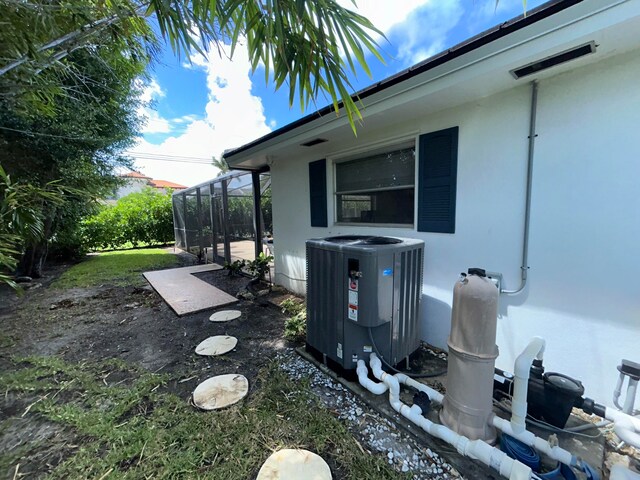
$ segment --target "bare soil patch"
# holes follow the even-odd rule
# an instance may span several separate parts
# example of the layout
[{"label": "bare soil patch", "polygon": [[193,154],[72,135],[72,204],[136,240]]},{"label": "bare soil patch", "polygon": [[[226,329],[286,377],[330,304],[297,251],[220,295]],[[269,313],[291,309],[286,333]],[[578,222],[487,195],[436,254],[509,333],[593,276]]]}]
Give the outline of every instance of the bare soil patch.
[{"label": "bare soil patch", "polygon": [[[105,286],[59,290],[48,286],[69,266],[63,265],[49,270],[49,276],[31,285],[20,298],[7,288],[0,291],[0,323],[4,327],[0,341],[0,373],[14,367],[13,359],[36,356],[55,357],[74,364],[115,359],[140,367],[149,372],[168,374],[169,381],[160,389],[176,394],[187,401],[197,384],[215,374],[240,373],[249,379],[249,396],[259,387],[258,373],[278,352],[290,345],[282,336],[284,318],[277,307],[269,302],[241,301],[232,308],[242,311],[240,318],[226,323],[215,323],[208,320],[212,310],[178,318],[150,287]],[[30,396],[3,395],[0,399],[0,420],[3,424],[0,440],[0,451],[15,453],[20,460],[19,473],[30,478],[39,478],[51,471],[64,459],[75,452],[81,441],[74,432],[37,415],[23,415],[31,403],[38,399]],[[238,338],[238,345],[231,354],[215,357],[203,357],[195,354],[195,348],[203,339],[214,335],[231,335]],[[209,281],[233,296],[248,283],[249,278],[230,277],[223,271],[208,273]],[[104,372],[104,385],[126,385],[131,379],[131,372],[115,368]],[[142,402],[124,416],[145,415],[152,411],[153,405]],[[0,478],[12,478],[18,463],[0,465]]]}]

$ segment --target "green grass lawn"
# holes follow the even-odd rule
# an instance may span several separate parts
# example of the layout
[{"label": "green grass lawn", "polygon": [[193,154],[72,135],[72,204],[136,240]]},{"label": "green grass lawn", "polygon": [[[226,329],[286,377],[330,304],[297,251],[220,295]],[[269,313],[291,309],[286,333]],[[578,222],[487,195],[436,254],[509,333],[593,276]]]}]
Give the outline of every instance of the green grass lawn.
[{"label": "green grass lawn", "polygon": [[59,288],[86,287],[106,284],[119,286],[134,285],[140,285],[144,283],[141,272],[177,266],[178,258],[163,249],[152,248],[150,249],[142,249],[106,252],[96,255],[89,256],[88,259],[68,269],[61,276],[52,286]]},{"label": "green grass lawn", "polygon": [[[252,478],[271,452],[280,448],[308,448],[329,460],[341,478],[357,480],[410,479],[410,475],[397,474],[387,463],[385,457],[365,453],[344,424],[331,414],[310,391],[307,382],[293,382],[273,363],[264,369],[255,381],[259,386],[245,401],[218,412],[202,412],[167,390],[168,375],[153,374],[118,360],[72,365],[50,356],[14,360],[11,370],[0,377],[0,387],[9,394],[28,399],[31,414],[41,416],[75,432],[75,453],[58,465],[48,479],[106,478],[156,479],[165,478],[244,480]],[[6,471],[39,444],[28,443],[10,453],[0,453],[0,469]],[[111,373],[130,380],[119,384]]]}]

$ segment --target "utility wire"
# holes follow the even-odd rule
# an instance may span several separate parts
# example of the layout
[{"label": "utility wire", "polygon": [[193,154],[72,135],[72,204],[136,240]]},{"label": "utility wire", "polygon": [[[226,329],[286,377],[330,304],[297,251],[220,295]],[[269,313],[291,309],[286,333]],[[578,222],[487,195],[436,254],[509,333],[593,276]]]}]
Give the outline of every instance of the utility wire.
[{"label": "utility wire", "polygon": [[166,154],[157,154],[141,152],[126,151],[125,154],[133,157],[138,160],[163,161],[182,163],[188,163],[204,165],[212,165],[212,161],[213,160],[201,157],[196,157],[182,156]]},{"label": "utility wire", "polygon": [[160,157],[177,158],[181,158],[195,160],[199,160],[206,161],[210,163],[212,160],[211,158],[201,157],[184,156],[180,155],[164,154],[159,153],[143,152],[129,151],[125,151],[125,153],[134,156],[141,156]]},{"label": "utility wire", "polygon": [[77,137],[62,135],[49,134],[45,133],[29,131],[0,126],[0,129],[24,134],[30,136],[40,136],[45,137],[66,139],[70,140],[91,141],[96,141],[96,138]]},{"label": "utility wire", "polygon": [[[122,154],[128,155],[140,160],[164,161],[182,163],[188,163],[204,165],[211,165],[213,160],[209,158],[199,157],[181,156],[165,154],[156,154],[144,152],[136,152],[126,151]],[[36,136],[52,138],[57,138],[69,140],[74,140],[92,142],[99,141],[94,138],[68,136],[66,135],[60,135],[16,129],[8,127],[0,126],[1,131],[2,130],[10,131],[30,136]]]}]

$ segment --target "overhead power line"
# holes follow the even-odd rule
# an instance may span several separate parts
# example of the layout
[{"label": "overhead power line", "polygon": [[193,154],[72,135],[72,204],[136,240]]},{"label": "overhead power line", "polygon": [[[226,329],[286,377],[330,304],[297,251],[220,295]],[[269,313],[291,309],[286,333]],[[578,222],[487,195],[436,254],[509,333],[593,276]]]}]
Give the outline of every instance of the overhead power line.
[{"label": "overhead power line", "polygon": [[206,165],[211,165],[212,161],[212,158],[197,157],[183,156],[166,154],[162,154],[143,152],[137,152],[127,151],[125,154],[140,160],[162,161],[182,163],[188,163]]}]

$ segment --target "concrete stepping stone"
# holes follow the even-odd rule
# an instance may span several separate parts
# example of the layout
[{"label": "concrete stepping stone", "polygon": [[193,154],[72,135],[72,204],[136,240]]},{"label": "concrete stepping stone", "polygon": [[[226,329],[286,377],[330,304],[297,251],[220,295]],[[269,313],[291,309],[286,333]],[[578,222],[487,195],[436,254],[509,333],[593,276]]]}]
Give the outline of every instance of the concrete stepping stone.
[{"label": "concrete stepping stone", "polygon": [[214,410],[223,408],[235,404],[247,395],[248,391],[248,380],[243,375],[237,374],[226,374],[213,377],[206,380],[197,386],[193,393],[193,402],[195,406],[203,410]]},{"label": "concrete stepping stone", "polygon": [[284,449],[275,452],[268,458],[261,468],[257,476],[256,480],[332,480],[332,475],[329,467],[325,461],[318,455],[309,451],[301,449]]},{"label": "concrete stepping stone", "polygon": [[222,355],[232,350],[236,347],[238,341],[235,337],[224,335],[212,336],[202,341],[195,349],[196,354],[206,356],[213,356]]},{"label": "concrete stepping stone", "polygon": [[210,316],[209,320],[213,322],[225,322],[233,320],[238,318],[241,316],[241,312],[237,310],[225,310],[214,313]]}]

